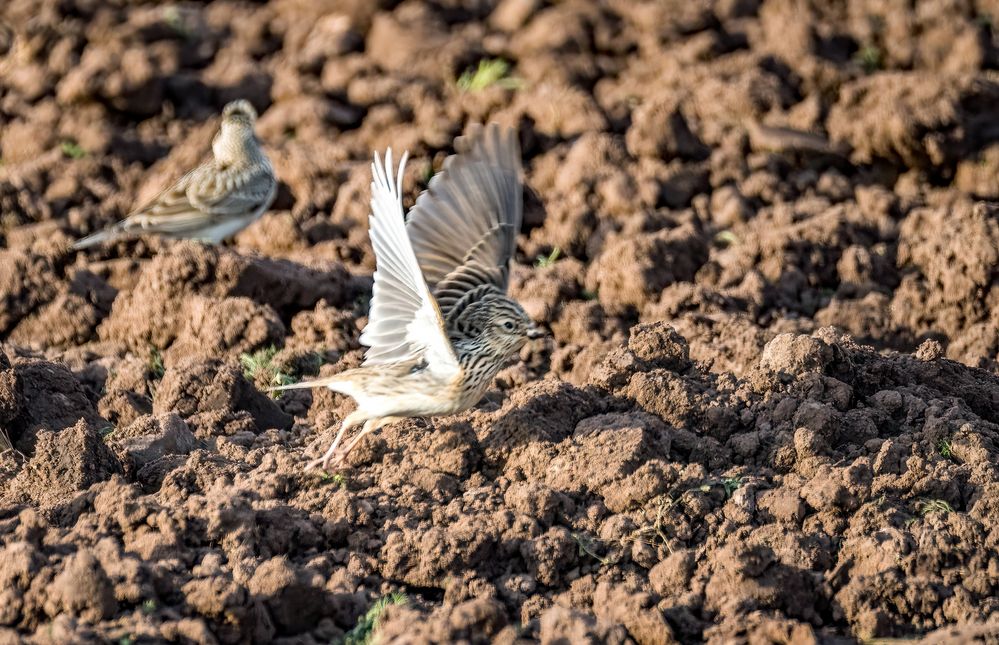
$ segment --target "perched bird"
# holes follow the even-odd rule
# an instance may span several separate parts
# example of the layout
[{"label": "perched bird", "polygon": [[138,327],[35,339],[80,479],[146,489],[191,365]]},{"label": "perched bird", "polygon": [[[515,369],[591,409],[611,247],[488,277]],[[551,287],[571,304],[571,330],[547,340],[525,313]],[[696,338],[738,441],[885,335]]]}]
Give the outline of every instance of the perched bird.
[{"label": "perched bird", "polygon": [[[455,141],[456,154],[448,158],[404,220],[401,198],[403,174],[408,154],[404,154],[394,178],[391,148],[386,152],[384,166],[376,152],[372,166],[370,237],[377,261],[368,323],[359,340],[368,348],[362,366],[327,378],[272,389],[325,387],[354,398],[358,409],[346,416],[329,450],[306,469],[340,463],[366,434],[398,418],[446,415],[468,410],[479,401],[500,369],[517,355],[528,339],[542,335],[520,305],[506,295],[510,264],[522,218],[521,151],[514,131],[494,125],[475,127]],[[361,430],[343,450],[339,445],[348,428],[364,423]]]},{"label": "perched bird", "polygon": [[243,229],[265,212],[275,198],[277,182],[270,162],[262,150],[254,132],[257,113],[247,100],[235,100],[224,107],[221,127],[212,142],[213,158],[186,174],[174,184],[120,222],[106,229],[79,240],[73,245],[74,249],[84,249],[105,241],[151,233],[176,238],[196,239],[215,244]]}]

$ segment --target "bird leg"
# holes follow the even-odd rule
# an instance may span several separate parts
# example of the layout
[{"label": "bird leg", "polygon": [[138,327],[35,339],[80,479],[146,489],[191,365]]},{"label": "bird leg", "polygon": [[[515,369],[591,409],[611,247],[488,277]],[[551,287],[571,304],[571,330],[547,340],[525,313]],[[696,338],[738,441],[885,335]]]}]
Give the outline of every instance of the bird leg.
[{"label": "bird leg", "polygon": [[335,459],[333,464],[336,468],[342,463],[350,452],[367,433],[376,430],[389,423],[398,419],[398,417],[385,417],[377,419],[372,419],[365,422],[360,432],[351,441],[347,446]]},{"label": "bird leg", "polygon": [[[361,422],[365,417],[356,410],[346,416],[343,421],[337,435],[329,448],[321,458],[311,461],[306,465],[305,470],[307,471],[311,470],[317,466],[321,466],[325,470],[335,454],[342,439],[347,430]],[[371,421],[368,420],[365,423],[365,429]],[[364,432],[362,429],[362,436]]]}]

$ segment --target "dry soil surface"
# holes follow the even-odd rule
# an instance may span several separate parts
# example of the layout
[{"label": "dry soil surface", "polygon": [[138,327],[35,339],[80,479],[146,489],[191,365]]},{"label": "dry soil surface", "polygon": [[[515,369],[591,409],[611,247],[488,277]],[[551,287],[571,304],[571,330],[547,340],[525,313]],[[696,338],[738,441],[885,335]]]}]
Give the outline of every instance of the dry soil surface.
[{"label": "dry soil surface", "polygon": [[[0,12],[0,420],[14,447],[0,456],[0,643],[337,642],[383,595],[403,591],[409,600],[382,613],[381,642],[837,643],[890,636],[951,643],[999,642],[999,94],[996,1],[750,0],[404,0],[297,0],[163,4],[121,0],[7,0]],[[326,391],[266,395],[264,386],[357,365],[374,261],[366,229],[370,153],[389,145],[411,151],[407,203],[424,187],[467,122],[491,120],[518,128],[529,187],[512,292],[552,335],[527,347],[476,409],[458,417],[400,422],[364,441],[338,475],[305,475],[301,465],[324,449],[351,402]],[[223,248],[147,239],[71,253],[68,242],[116,220],[206,154],[220,105],[240,96],[261,111],[258,130],[282,182],[273,210]],[[455,81],[482,60],[508,60],[504,78],[481,89]]]}]

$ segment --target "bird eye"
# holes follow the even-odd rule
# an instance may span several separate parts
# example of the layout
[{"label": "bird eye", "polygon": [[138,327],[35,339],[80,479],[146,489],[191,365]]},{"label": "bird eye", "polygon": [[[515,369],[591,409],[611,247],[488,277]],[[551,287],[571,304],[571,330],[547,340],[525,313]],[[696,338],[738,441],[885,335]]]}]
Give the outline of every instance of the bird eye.
[{"label": "bird eye", "polygon": [[502,323],[502,327],[507,331],[513,331],[514,329],[514,324],[510,321],[505,321]]}]

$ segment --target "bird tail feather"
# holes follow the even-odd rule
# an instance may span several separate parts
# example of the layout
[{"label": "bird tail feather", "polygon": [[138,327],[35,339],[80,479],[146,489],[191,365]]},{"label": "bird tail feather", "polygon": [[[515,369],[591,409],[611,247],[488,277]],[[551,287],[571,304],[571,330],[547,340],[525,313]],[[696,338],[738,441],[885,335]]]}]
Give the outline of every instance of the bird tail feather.
[{"label": "bird tail feather", "polygon": [[102,230],[80,239],[75,242],[72,246],[72,250],[83,250],[97,245],[101,243],[115,239],[120,236],[123,230],[119,224]]},{"label": "bird tail feather", "polygon": [[287,385],[275,386],[267,388],[268,392],[289,390],[296,389],[307,389],[321,387],[327,387],[332,390],[340,393],[349,394],[346,390],[347,382],[342,379],[342,374],[337,374],[332,376]]}]

